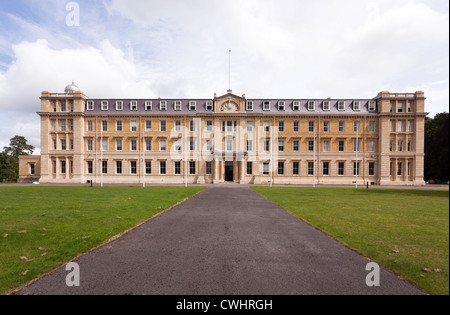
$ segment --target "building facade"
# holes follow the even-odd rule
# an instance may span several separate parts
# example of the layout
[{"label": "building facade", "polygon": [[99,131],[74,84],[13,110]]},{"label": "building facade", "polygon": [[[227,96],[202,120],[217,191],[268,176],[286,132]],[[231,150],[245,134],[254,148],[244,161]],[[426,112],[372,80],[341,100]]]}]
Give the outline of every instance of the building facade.
[{"label": "building facade", "polygon": [[400,93],[380,92],[374,99],[251,99],[233,94],[231,90],[223,95],[208,99],[90,99],[73,84],[66,87],[65,93],[41,92],[41,156],[36,160],[22,159],[20,179],[39,178],[40,183],[69,183],[78,184],[90,181],[97,184],[202,184],[230,182],[245,184],[326,184],[423,185],[425,100],[424,92]]}]

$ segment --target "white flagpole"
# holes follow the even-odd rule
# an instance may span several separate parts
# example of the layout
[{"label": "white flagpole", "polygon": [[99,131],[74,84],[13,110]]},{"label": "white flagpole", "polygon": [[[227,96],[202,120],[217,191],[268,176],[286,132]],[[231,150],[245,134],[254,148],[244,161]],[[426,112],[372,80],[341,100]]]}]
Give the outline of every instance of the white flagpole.
[{"label": "white flagpole", "polygon": [[146,186],[145,181],[146,168],[145,153],[146,148],[145,135],[145,127],[142,126],[142,120],[140,120],[140,127],[142,128],[143,142],[142,147],[143,155],[143,188],[147,187]]},{"label": "white flagpole", "polygon": [[317,187],[316,186],[316,125],[314,120],[314,145],[313,162],[313,188]]},{"label": "white flagpole", "polygon": [[358,188],[358,176],[359,172],[358,157],[358,153],[360,148],[359,141],[359,133],[360,123],[357,123],[357,130],[356,147],[356,188]]},{"label": "white flagpole", "polygon": [[101,164],[100,168],[101,176],[101,187],[103,187],[103,120],[101,123],[101,145],[100,143],[101,147]]}]

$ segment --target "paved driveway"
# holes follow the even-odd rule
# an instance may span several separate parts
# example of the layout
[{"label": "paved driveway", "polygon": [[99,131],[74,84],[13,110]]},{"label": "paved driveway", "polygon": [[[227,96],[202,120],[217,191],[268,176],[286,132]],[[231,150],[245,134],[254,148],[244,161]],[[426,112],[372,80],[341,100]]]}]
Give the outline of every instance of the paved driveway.
[{"label": "paved driveway", "polygon": [[422,292],[410,284],[400,280],[386,270],[381,270],[380,287],[367,287],[366,282],[368,260],[294,217],[247,187],[222,185],[210,187],[191,199],[117,239],[77,259],[80,269],[80,287],[66,287],[65,280],[69,272],[61,268],[26,288],[17,294],[81,294],[218,295],[285,295],[316,294],[422,294]]}]

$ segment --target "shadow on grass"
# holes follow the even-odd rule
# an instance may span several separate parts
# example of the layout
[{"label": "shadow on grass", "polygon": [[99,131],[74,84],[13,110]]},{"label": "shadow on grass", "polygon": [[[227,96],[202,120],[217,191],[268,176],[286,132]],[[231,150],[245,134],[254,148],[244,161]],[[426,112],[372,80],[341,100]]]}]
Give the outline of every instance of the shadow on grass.
[{"label": "shadow on grass", "polygon": [[406,195],[420,197],[430,197],[437,198],[435,197],[444,198],[449,198],[449,191],[447,190],[424,190],[404,189],[368,189],[364,190],[373,194],[379,194],[402,195]]}]

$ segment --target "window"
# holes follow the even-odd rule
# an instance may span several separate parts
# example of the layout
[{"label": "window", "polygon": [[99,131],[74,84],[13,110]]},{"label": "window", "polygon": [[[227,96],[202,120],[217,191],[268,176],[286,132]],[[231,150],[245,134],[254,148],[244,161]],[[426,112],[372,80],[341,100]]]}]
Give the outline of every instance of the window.
[{"label": "window", "polygon": [[375,152],[375,141],[371,140],[370,140],[368,144],[369,148],[369,152]]},{"label": "window", "polygon": [[338,176],[344,176],[345,167],[345,163],[343,162],[339,162],[338,165]]},{"label": "window", "polygon": [[353,110],[356,111],[360,111],[360,102],[358,101],[354,101],[353,104]]},{"label": "window", "polygon": [[398,132],[403,132],[403,121],[398,121],[397,133]]},{"label": "window", "polygon": [[150,140],[145,140],[145,150],[147,151],[151,151],[152,149],[152,141]]},{"label": "window", "polygon": [[150,161],[145,161],[145,173],[149,175],[152,173],[152,162]]},{"label": "window", "polygon": [[269,152],[270,150],[270,140],[264,140],[264,150],[265,152]]},{"label": "window", "polygon": [[87,161],[87,173],[89,174],[93,174],[93,161]]},{"label": "window", "polygon": [[338,110],[341,111],[345,111],[345,101],[338,101]]},{"label": "window", "polygon": [[293,127],[293,131],[295,132],[299,132],[299,125],[300,125],[299,121],[294,121]]},{"label": "window", "polygon": [[278,110],[280,111],[284,111],[285,109],[285,101],[279,101],[278,104]]},{"label": "window", "polygon": [[160,101],[160,111],[166,111],[167,109],[167,101]]},{"label": "window", "polygon": [[412,112],[412,102],[410,101],[408,101],[408,112]]},{"label": "window", "polygon": [[131,121],[130,126],[130,131],[132,132],[136,132],[137,130],[137,121]]},{"label": "window", "polygon": [[181,111],[182,109],[182,102],[180,101],[175,101],[174,106],[174,110],[177,111]]},{"label": "window", "polygon": [[57,103],[55,102],[53,102],[53,112],[57,112]]},{"label": "window", "polygon": [[324,176],[328,176],[329,174],[329,162],[323,162],[323,174]]},{"label": "window", "polygon": [[174,171],[175,173],[175,175],[181,175],[181,162],[179,161],[175,161],[174,164],[175,168],[174,166],[175,170]]},{"label": "window", "polygon": [[161,132],[165,132],[167,130],[166,125],[166,121],[160,121],[160,130]]},{"label": "window", "polygon": [[103,111],[107,111],[108,109],[108,101],[102,101],[101,104],[101,110]]},{"label": "window", "polygon": [[61,102],[61,112],[66,112],[66,104],[63,100],[63,102]]},{"label": "window", "polygon": [[397,165],[397,176],[402,176],[403,172],[403,164],[402,162],[398,162]]},{"label": "window", "polygon": [[122,111],[123,109],[123,101],[116,101],[116,110],[118,111]]},{"label": "window", "polygon": [[152,109],[152,101],[145,101],[145,110],[147,111],[151,111]]},{"label": "window", "polygon": [[189,174],[191,175],[195,175],[196,173],[196,162],[194,161],[190,161],[189,164]]},{"label": "window", "polygon": [[403,102],[399,102],[397,107],[398,111],[398,113],[402,113],[404,110],[404,104]]},{"label": "window", "polygon": [[87,140],[87,151],[93,151],[93,140],[89,140],[91,139]]},{"label": "window", "polygon": [[61,174],[66,174],[66,161],[61,161]]},{"label": "window", "polygon": [[408,141],[407,146],[407,151],[410,152],[412,151],[412,142],[410,141]]},{"label": "window", "polygon": [[116,131],[121,132],[123,129],[123,125],[122,121],[116,121]]},{"label": "window", "polygon": [[295,152],[299,152],[299,140],[294,140],[293,143],[293,151]]},{"label": "window", "polygon": [[160,151],[166,151],[167,147],[167,141],[165,140],[160,140]]},{"label": "window", "polygon": [[246,106],[246,110],[249,111],[253,111],[253,101],[247,101]]},{"label": "window", "polygon": [[192,120],[190,122],[190,132],[195,132],[195,122],[196,121]]},{"label": "window", "polygon": [[263,163],[263,175],[269,175],[269,164],[270,163],[267,162]]},{"label": "window", "polygon": [[369,121],[369,131],[370,133],[374,133],[376,130],[376,122],[374,121]]},{"label": "window", "polygon": [[357,139],[356,138],[353,142],[353,152],[360,152],[360,150],[361,140]]},{"label": "window", "polygon": [[392,114],[394,107],[394,102],[391,101],[390,104],[390,111]]},{"label": "window", "polygon": [[57,169],[56,160],[53,160],[52,163],[52,170],[53,174],[56,174],[57,173]]},{"label": "window", "polygon": [[270,111],[270,101],[264,101],[263,104],[263,110],[266,111]]},{"label": "window", "polygon": [[309,152],[313,152],[315,149],[315,141],[313,140],[309,140],[308,143],[308,150]]},{"label": "window", "polygon": [[118,175],[122,174],[122,161],[116,161],[116,174],[120,174]]},{"label": "window", "polygon": [[166,161],[160,161],[160,175],[165,175],[166,173]]},{"label": "window", "polygon": [[398,141],[397,150],[398,152],[402,152],[403,150],[403,141],[401,140]]},{"label": "window", "polygon": [[355,121],[354,124],[354,132],[358,132],[362,131],[360,129],[360,121]]},{"label": "window", "polygon": [[324,121],[323,126],[323,131],[325,132],[329,132],[330,130],[330,121]]},{"label": "window", "polygon": [[285,148],[285,141],[281,140],[278,142],[278,151],[280,152],[284,152]]},{"label": "window", "polygon": [[328,140],[324,140],[323,145],[323,152],[329,152],[330,150],[330,141]]},{"label": "window", "polygon": [[182,143],[181,145],[181,140],[177,140],[174,145],[175,151],[181,151]]},{"label": "window", "polygon": [[309,126],[308,131],[310,132],[314,132],[315,130],[315,122],[313,121],[309,121]]},{"label": "window", "polygon": [[314,111],[315,109],[315,101],[308,101],[308,111]]},{"label": "window", "polygon": [[308,162],[308,176],[313,176],[314,174],[314,162]]},{"label": "window", "polygon": [[345,132],[345,121],[339,121],[339,132]]},{"label": "window", "polygon": [[411,162],[408,162],[407,165],[407,175],[410,176],[411,174]]},{"label": "window", "polygon": [[174,128],[176,132],[181,132],[181,121],[175,121],[175,126]]},{"label": "window", "polygon": [[233,151],[233,140],[231,140],[227,139],[226,142],[226,150],[229,151]]},{"label": "window", "polygon": [[298,176],[299,174],[299,162],[293,162],[293,174],[294,176]]},{"label": "window", "polygon": [[136,111],[138,110],[138,106],[137,101],[131,101],[130,106],[130,110],[132,111]]},{"label": "window", "polygon": [[147,132],[151,132],[152,130],[152,122],[150,121],[146,121],[146,125],[145,130]]},{"label": "window", "polygon": [[394,128],[394,121],[392,120],[390,120],[390,132],[394,132],[395,131]]},{"label": "window", "polygon": [[345,142],[344,140],[340,140],[338,144],[338,151],[340,152],[344,152],[345,150]]},{"label": "window", "polygon": [[87,101],[87,110],[89,111],[93,111],[94,109],[94,101]]},{"label": "window", "polygon": [[66,131],[66,122],[65,120],[61,120],[60,123],[61,131]]},{"label": "window", "polygon": [[93,130],[93,121],[87,121],[87,130],[88,132],[92,132]]},{"label": "window", "polygon": [[207,121],[206,124],[206,128],[207,132],[212,132],[213,130],[213,121]]},{"label": "window", "polygon": [[270,130],[270,122],[268,121],[264,121],[263,125],[264,131],[265,132],[269,132]]},{"label": "window", "polygon": [[375,163],[373,162],[369,162],[369,176],[374,176],[375,174]]},{"label": "window", "polygon": [[359,176],[360,174],[360,162],[354,162],[353,175],[355,176]]},{"label": "window", "polygon": [[247,152],[249,152],[253,151],[253,141],[251,140],[247,140]]},{"label": "window", "polygon": [[328,101],[324,101],[323,104],[323,110],[326,111],[330,111],[330,102]]},{"label": "window", "polygon": [[207,151],[212,151],[213,147],[213,143],[212,140],[207,140],[206,143],[206,147]]},{"label": "window", "polygon": [[251,175],[253,174],[252,167],[253,166],[252,162],[247,162],[247,175]]},{"label": "window", "polygon": [[412,132],[413,130],[413,126],[412,128],[413,124],[413,121],[409,120],[408,123],[408,132]]},{"label": "window", "polygon": [[74,130],[74,123],[72,119],[70,120],[69,121],[69,130],[72,131]]},{"label": "window", "polygon": [[137,174],[137,162],[135,161],[131,161],[130,164],[131,174]]},{"label": "window", "polygon": [[293,110],[295,111],[299,111],[300,109],[300,101],[294,101],[293,104]]},{"label": "window", "polygon": [[206,104],[206,110],[208,111],[212,111],[213,109],[213,101],[207,101]]},{"label": "window", "polygon": [[130,147],[131,151],[137,151],[137,140],[133,139],[130,141]]},{"label": "window", "polygon": [[108,162],[106,161],[102,161],[102,174],[107,174],[108,172]]},{"label": "window", "polygon": [[376,101],[369,101],[369,106],[368,104],[369,110],[370,111],[375,111],[376,109]]},{"label": "window", "polygon": [[389,145],[390,149],[390,152],[394,151],[393,150],[393,142],[394,141],[390,140],[390,147]]},{"label": "window", "polygon": [[285,125],[284,121],[279,121],[279,132],[284,132],[285,128]]},{"label": "window", "polygon": [[102,151],[108,151],[108,140],[106,139],[102,139],[102,145],[101,143],[102,147]]},{"label": "window", "polygon": [[284,167],[285,163],[283,162],[278,162],[278,175],[284,175]]},{"label": "window", "polygon": [[191,137],[190,141],[190,145],[189,150],[191,151],[195,151],[195,139],[192,139]]},{"label": "window", "polygon": [[252,132],[253,130],[253,122],[251,121],[247,121],[247,132]]},{"label": "window", "polygon": [[196,101],[190,101],[189,104],[189,110],[191,111],[195,111],[196,109]]},{"label": "window", "polygon": [[123,149],[123,143],[121,139],[117,139],[119,140],[116,140],[116,151],[122,151]]},{"label": "window", "polygon": [[206,162],[206,175],[212,175],[212,162]]},{"label": "window", "polygon": [[102,121],[102,131],[104,132],[108,131],[108,121]]}]

